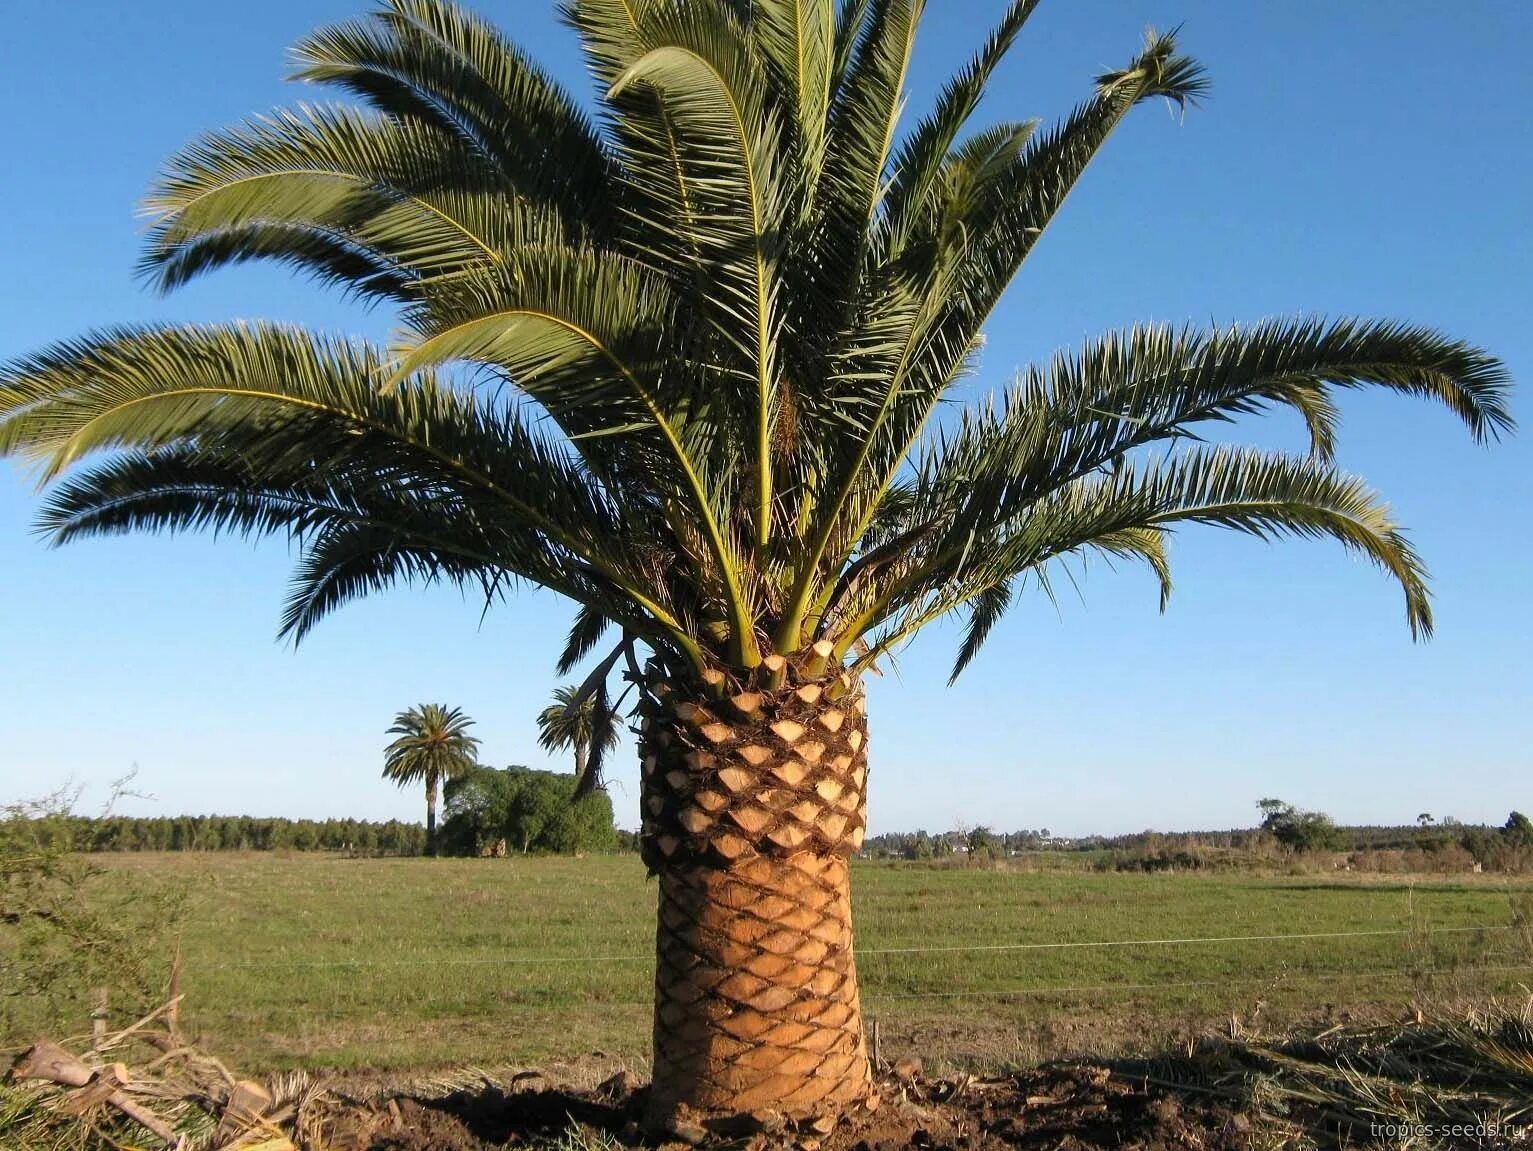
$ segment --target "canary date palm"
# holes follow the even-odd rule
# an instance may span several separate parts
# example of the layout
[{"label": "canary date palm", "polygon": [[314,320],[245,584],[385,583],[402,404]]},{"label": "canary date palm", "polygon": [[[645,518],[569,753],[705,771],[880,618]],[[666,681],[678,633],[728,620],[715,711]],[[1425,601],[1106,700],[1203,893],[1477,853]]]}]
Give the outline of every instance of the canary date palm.
[{"label": "canary date palm", "polygon": [[[56,541],[135,529],[287,533],[301,549],[283,626],[295,638],[344,602],[403,581],[453,581],[497,598],[521,582],[553,589],[577,605],[560,672],[596,658],[582,693],[618,674],[638,686],[643,858],[659,880],[652,1115],[836,1111],[869,1094],[851,931],[847,861],[863,837],[868,738],[863,676],[929,622],[957,612],[967,623],[953,674],[969,662],[1011,604],[1066,565],[1099,556],[1143,562],[1169,592],[1166,539],[1180,524],[1209,523],[1259,536],[1329,537],[1381,567],[1403,589],[1408,627],[1425,635],[1432,621],[1423,567],[1378,495],[1332,464],[1338,390],[1369,385],[1439,401],[1483,440],[1509,428],[1506,372],[1489,354],[1420,326],[1349,318],[1273,320],[1214,329],[1138,326],[1061,353],[965,411],[943,401],[976,366],[987,319],[1098,150],[1139,104],[1196,102],[1206,80],[1170,35],[1155,35],[1057,123],[975,120],[976,106],[1037,2],[1018,0],[921,119],[899,122],[922,0],[565,0],[599,96],[594,117],[490,23],[440,0],[391,0],[368,17],[315,33],[296,48],[297,75],[347,98],[277,113],[201,139],[172,160],[150,195],[144,274],[162,289],[246,259],[276,260],[397,313],[399,338],[388,348],[267,323],[111,329],[26,357],[0,375],[0,450],[34,457],[50,490],[41,520]],[[1207,426],[1284,407],[1303,416],[1312,448],[1296,455],[1204,443]]]},{"label": "canary date palm", "polygon": [[594,690],[586,691],[575,685],[563,685],[554,692],[553,702],[538,715],[539,742],[548,751],[569,750],[573,752],[578,792],[583,792],[599,784],[606,753],[614,749],[618,743],[621,717],[607,698],[604,681],[596,684]]},{"label": "canary date palm", "polygon": [[383,776],[399,785],[419,784],[425,786],[427,811],[426,846],[427,854],[436,854],[436,812],[440,785],[464,775],[477,764],[478,739],[467,733],[475,722],[458,709],[439,704],[423,704],[398,714],[387,733],[396,737],[386,748]]}]

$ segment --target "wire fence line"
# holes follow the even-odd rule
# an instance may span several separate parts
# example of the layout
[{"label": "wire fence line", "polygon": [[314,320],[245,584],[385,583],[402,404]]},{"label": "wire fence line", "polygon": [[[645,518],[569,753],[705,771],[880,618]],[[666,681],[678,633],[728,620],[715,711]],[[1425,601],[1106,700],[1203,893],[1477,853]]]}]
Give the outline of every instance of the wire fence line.
[{"label": "wire fence line", "polygon": [[1119,992],[1156,992],[1165,990],[1228,987],[1269,986],[1291,981],[1301,983],[1358,982],[1392,978],[1412,978],[1438,974],[1508,974],[1516,972],[1533,972],[1533,963],[1508,965],[1475,965],[1456,968],[1394,968],[1357,972],[1275,972],[1262,977],[1204,980],[1169,981],[1131,984],[1122,983],[1070,986],[1051,985],[1004,989],[983,989],[948,992],[890,994],[871,994],[865,997],[870,1003],[919,1000],[986,999],[1064,994],[1099,994]]},{"label": "wire fence line", "polygon": [[[980,953],[1209,945],[1395,937],[1504,933],[1522,930],[1516,925],[1498,924],[1458,926],[1356,930],[1348,931],[1087,941],[1059,941],[948,945],[887,948],[856,948],[857,957],[955,953]],[[255,960],[202,966],[202,970],[298,970],[336,968],[352,968],[545,965],[593,966],[602,964],[652,962],[653,953],[545,956],[498,955],[322,960]]]},{"label": "wire fence line", "polygon": [[[1274,987],[1289,983],[1301,985],[1362,983],[1392,979],[1419,979],[1435,975],[1504,975],[1533,972],[1533,963],[1505,965],[1477,965],[1449,968],[1390,968],[1345,972],[1280,971],[1259,977],[1081,985],[1042,985],[1008,988],[922,993],[890,993],[868,992],[861,996],[864,1006],[872,1010],[883,1004],[926,1001],[1004,1000],[1014,998],[1043,998],[1056,995],[1098,995],[1147,993],[1214,988]],[[584,1008],[601,1009],[622,1008],[647,1009],[653,1007],[653,999],[605,999],[588,1002],[494,1003],[492,1011],[543,1011],[556,1014]],[[314,1018],[317,1008],[323,1017],[323,1006],[312,1001],[261,1007],[256,1013],[263,1019],[288,1016]],[[199,1019],[244,1019],[250,1012],[227,1011],[210,1013],[198,1011]],[[487,1007],[479,1005],[457,1018],[480,1018]],[[350,1016],[354,1005],[330,1008],[332,1015]],[[396,1008],[378,1007],[378,1011],[393,1017]]]}]

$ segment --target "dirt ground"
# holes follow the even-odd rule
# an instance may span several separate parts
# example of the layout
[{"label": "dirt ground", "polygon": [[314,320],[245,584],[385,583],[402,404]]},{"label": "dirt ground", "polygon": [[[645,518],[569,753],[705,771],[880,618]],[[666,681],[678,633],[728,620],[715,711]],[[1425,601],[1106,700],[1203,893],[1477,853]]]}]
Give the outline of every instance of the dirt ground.
[{"label": "dirt ground", "polygon": [[[1152,1088],[1095,1065],[1062,1063],[1006,1077],[928,1080],[909,1074],[884,1080],[876,1109],[846,1118],[829,1131],[789,1127],[773,1116],[762,1116],[755,1130],[705,1137],[696,1130],[687,1141],[743,1151],[890,1151],[910,1147],[930,1151],[998,1151],[1003,1148],[1060,1151],[1241,1151],[1284,1144],[1261,1138],[1250,1118],[1215,1102]],[[490,1084],[432,1099],[404,1096],[359,1103],[334,1118],[330,1138],[337,1151],[481,1151],[486,1148],[559,1146],[573,1151],[641,1145],[642,1086],[622,1074],[595,1089],[564,1089],[534,1077],[506,1087]]]}]

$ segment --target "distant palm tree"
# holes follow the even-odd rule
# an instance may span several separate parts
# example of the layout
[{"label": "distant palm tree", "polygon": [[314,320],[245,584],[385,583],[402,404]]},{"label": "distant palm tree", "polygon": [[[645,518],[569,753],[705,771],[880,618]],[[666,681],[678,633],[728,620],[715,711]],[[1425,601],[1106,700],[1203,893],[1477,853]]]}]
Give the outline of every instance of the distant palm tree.
[{"label": "distant palm tree", "polygon": [[438,704],[423,704],[398,714],[387,733],[399,737],[387,746],[383,776],[402,786],[425,782],[427,814],[427,853],[436,854],[436,816],[438,789],[443,782],[462,776],[477,764],[478,739],[467,734],[467,729],[475,724],[460,709]]},{"label": "distant palm tree", "polygon": [[549,751],[573,750],[578,787],[582,791],[598,785],[603,755],[617,746],[619,735],[619,715],[608,703],[605,691],[586,693],[577,685],[565,685],[554,691],[554,702],[539,714],[540,744]]}]

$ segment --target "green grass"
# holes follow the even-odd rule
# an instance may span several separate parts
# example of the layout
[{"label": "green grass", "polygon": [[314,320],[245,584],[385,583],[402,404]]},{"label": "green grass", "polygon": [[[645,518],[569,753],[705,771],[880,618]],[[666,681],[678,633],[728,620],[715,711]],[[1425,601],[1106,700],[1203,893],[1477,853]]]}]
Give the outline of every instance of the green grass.
[{"label": "green grass", "polygon": [[[1396,1016],[1414,999],[1509,994],[1533,978],[1533,957],[1525,932],[1441,931],[1510,923],[1533,902],[1533,886],[1468,876],[1463,881],[994,871],[869,864],[856,868],[854,893],[865,1003],[891,1050],[993,1065],[1088,1050],[1103,1054],[1151,1048],[1239,1017],[1245,1027]],[[641,1065],[648,1034],[654,887],[635,858],[439,860],[181,854],[111,858],[110,866],[142,870],[191,888],[193,899],[183,943],[186,1022],[229,1064],[250,1070],[297,1065],[392,1068],[470,1063],[493,1065],[577,1058],[598,1051]],[[1353,938],[1011,950],[922,949],[1368,931],[1411,932]]]}]

